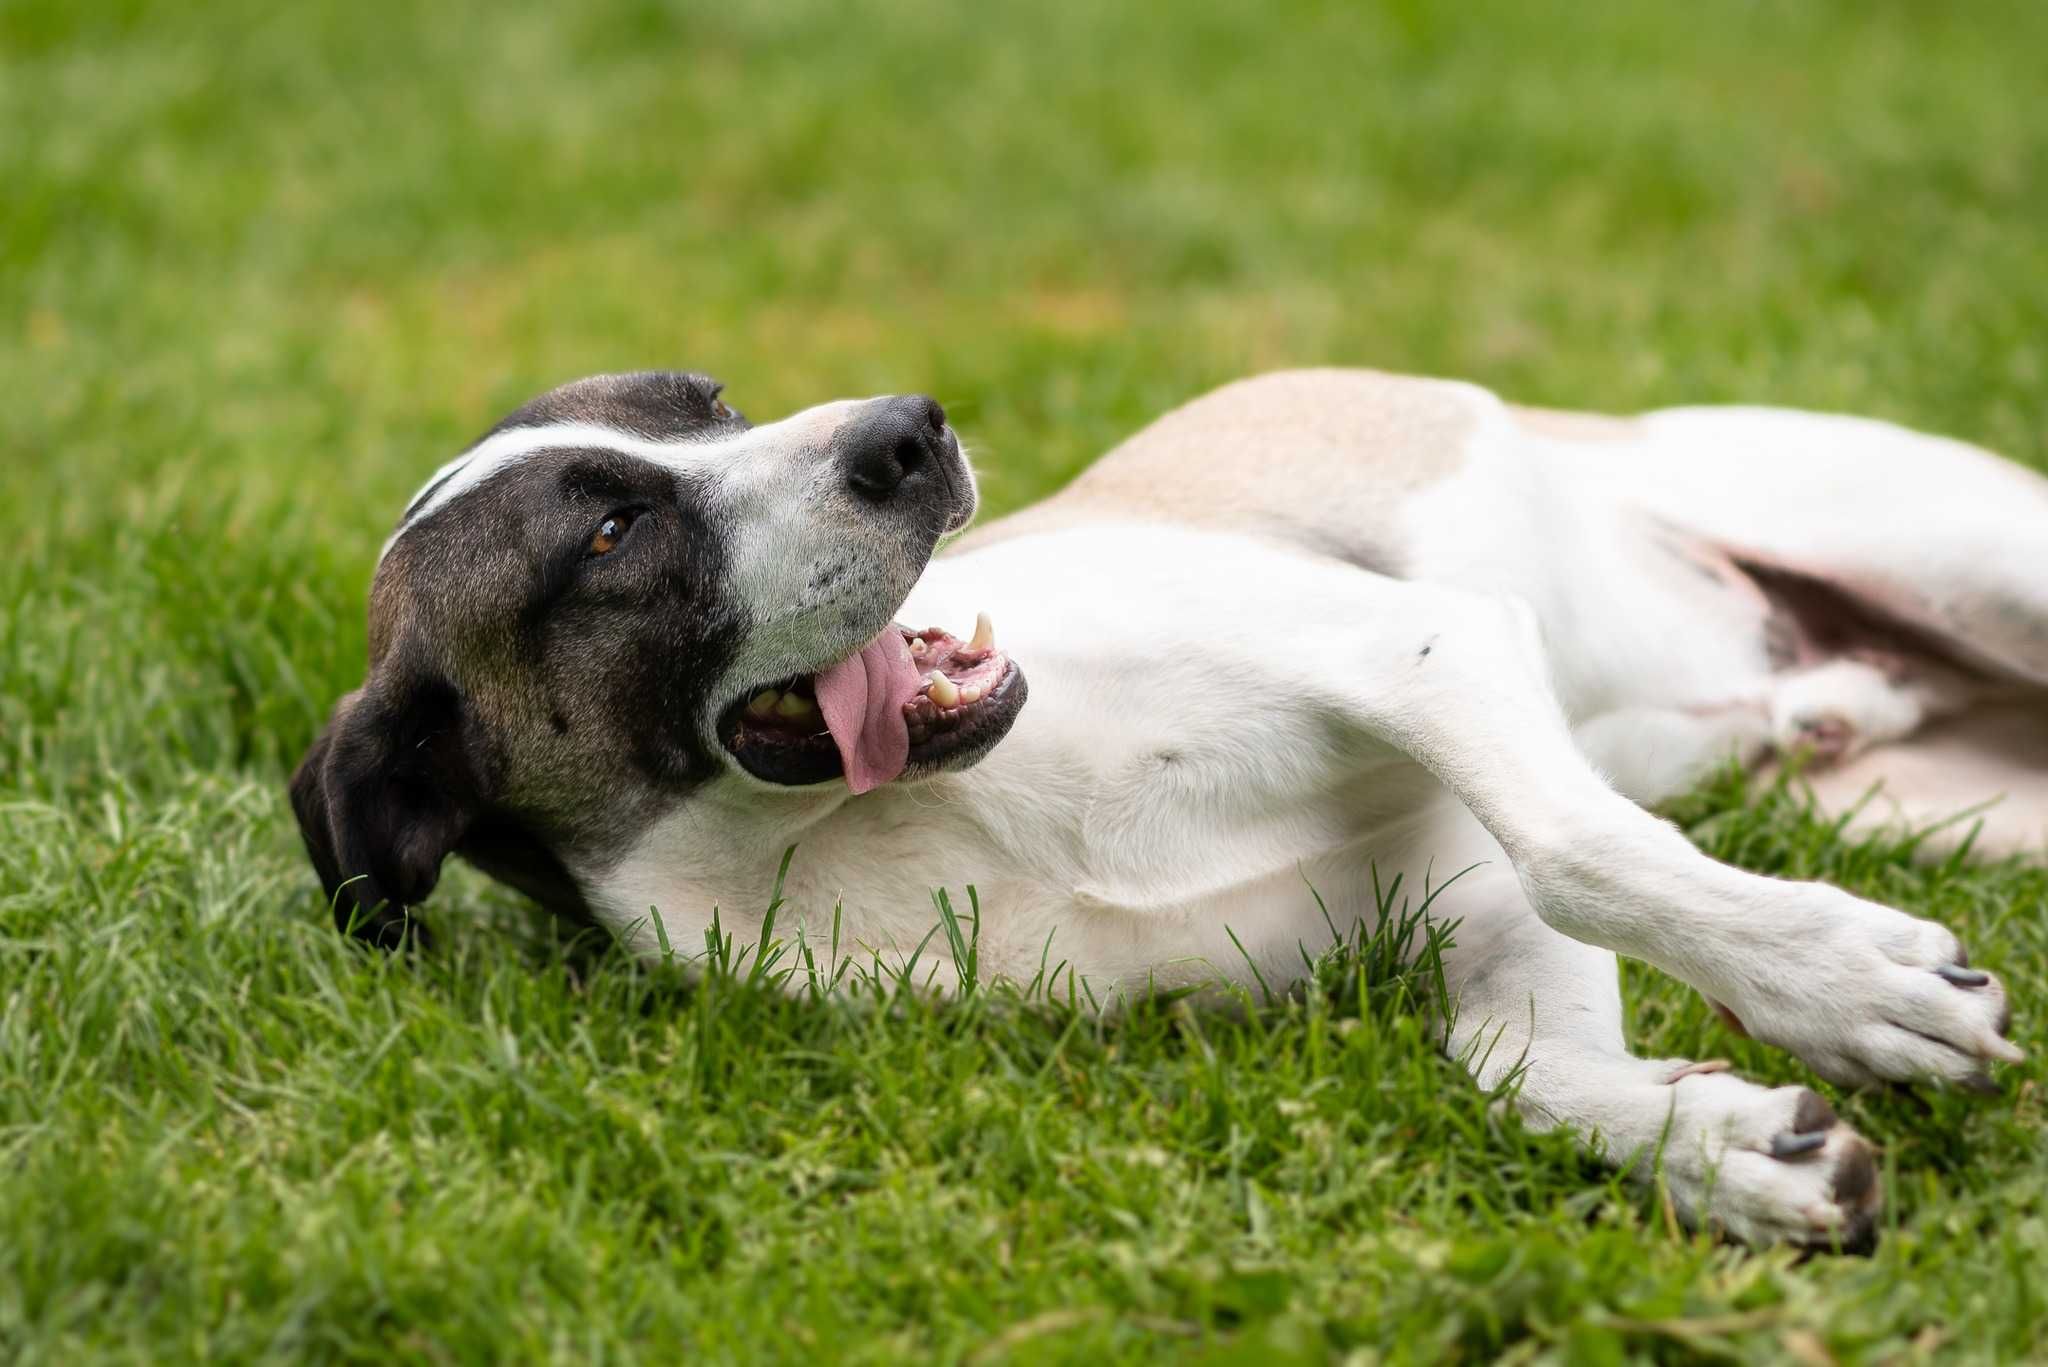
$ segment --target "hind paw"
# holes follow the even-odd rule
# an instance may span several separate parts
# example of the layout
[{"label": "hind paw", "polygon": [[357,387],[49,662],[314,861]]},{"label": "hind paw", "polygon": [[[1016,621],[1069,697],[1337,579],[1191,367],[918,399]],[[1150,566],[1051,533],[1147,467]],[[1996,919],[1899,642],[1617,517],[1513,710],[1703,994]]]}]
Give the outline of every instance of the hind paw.
[{"label": "hind paw", "polygon": [[1875,745],[1903,738],[1918,728],[1924,718],[1922,706],[1912,693],[1867,661],[1837,660],[1784,679],[1773,693],[1770,706],[1774,744],[1782,755],[1806,755],[1816,765],[1840,763]]}]

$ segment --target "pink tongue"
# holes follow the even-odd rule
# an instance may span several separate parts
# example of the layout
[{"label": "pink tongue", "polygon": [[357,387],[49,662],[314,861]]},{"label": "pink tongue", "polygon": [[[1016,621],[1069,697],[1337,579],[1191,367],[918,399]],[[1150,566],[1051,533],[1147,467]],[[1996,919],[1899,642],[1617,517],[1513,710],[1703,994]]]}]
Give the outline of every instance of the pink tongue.
[{"label": "pink tongue", "polygon": [[918,694],[923,682],[899,630],[891,626],[853,656],[815,675],[815,694],[823,715],[841,755],[846,783],[855,795],[864,793],[896,778],[906,768],[909,747],[908,724],[901,708]]}]

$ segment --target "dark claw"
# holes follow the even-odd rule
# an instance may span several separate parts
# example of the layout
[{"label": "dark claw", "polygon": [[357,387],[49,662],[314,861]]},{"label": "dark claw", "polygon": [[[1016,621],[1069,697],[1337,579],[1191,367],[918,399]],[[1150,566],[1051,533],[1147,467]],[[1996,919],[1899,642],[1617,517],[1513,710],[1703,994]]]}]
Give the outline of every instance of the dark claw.
[{"label": "dark claw", "polygon": [[1800,1098],[1793,1120],[1793,1131],[1804,1133],[1828,1129],[1837,1123],[1837,1116],[1825,1099],[1815,1092],[1807,1089]]},{"label": "dark claw", "polygon": [[1956,1081],[1955,1085],[1962,1090],[1983,1096],[1997,1096],[2001,1094],[2001,1087],[1986,1074],[1981,1072],[1966,1075]]},{"label": "dark claw", "polygon": [[1971,988],[1986,986],[1991,980],[1990,975],[1985,972],[1956,965],[1940,965],[1934,971],[1951,983],[1961,987]]},{"label": "dark claw", "polygon": [[1782,1133],[1773,1137],[1770,1148],[1772,1157],[1782,1160],[1789,1159],[1813,1152],[1823,1147],[1827,1137],[1825,1132],[1792,1134]]},{"label": "dark claw", "polygon": [[1846,1208],[1858,1208],[1877,1185],[1877,1172],[1874,1157],[1866,1145],[1856,1144],[1846,1151],[1834,1177],[1833,1194],[1837,1203]]},{"label": "dark claw", "polygon": [[1874,1252],[1878,1241],[1876,1221],[1872,1213],[1864,1212],[1852,1218],[1847,1229],[1843,1231],[1840,1243],[1841,1251],[1846,1254],[1868,1255]]}]

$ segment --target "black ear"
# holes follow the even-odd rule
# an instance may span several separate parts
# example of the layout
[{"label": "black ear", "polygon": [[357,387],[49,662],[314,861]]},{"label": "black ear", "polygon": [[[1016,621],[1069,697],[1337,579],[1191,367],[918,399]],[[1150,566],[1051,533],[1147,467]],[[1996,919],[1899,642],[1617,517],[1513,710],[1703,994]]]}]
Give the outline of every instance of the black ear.
[{"label": "black ear", "polygon": [[413,680],[391,687],[377,680],[343,699],[294,774],[290,791],[306,846],[333,907],[337,928],[385,948],[399,948],[415,931],[407,910],[425,899],[436,884],[443,861],[467,831],[481,805],[474,770],[465,755],[461,699],[447,683]]}]

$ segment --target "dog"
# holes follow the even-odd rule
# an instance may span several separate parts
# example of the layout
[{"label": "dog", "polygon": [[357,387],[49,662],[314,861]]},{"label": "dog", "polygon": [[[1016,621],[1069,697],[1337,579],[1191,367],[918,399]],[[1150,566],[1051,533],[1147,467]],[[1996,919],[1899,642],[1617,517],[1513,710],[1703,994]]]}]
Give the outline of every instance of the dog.
[{"label": "dog", "polygon": [[1991,1063],[2018,1061],[2004,989],[1945,928],[1822,885],[1760,877],[1713,862],[1648,810],[1731,759],[1763,767],[1800,755],[1820,801],[1869,821],[1921,823],[1994,798],[1969,829],[1976,854],[2041,856],[2048,847],[2048,480],[1970,446],[1873,421],[1778,410],[1698,407],[1619,418],[1519,408],[1467,383],[1322,369],[1237,381],[1157,419],[1047,501],[972,532],[976,479],[941,406],[924,396],[832,402],[756,427],[701,374],[600,375],[551,391],[506,418],[426,483],[385,546],[370,592],[367,679],[339,703],[290,785],[306,844],[342,928],[396,946],[452,853],[563,915],[602,923],[636,951],[692,940],[717,916],[741,941],[757,930],[790,847],[779,922],[899,959],[928,944],[933,885],[978,888],[982,969],[1022,980],[1054,962],[1099,1001],[1213,981],[1297,981],[1309,949],[1376,917],[1375,887],[1399,874],[1454,922],[1442,1043],[1537,1127],[1569,1126],[1610,1163],[1661,1173],[1682,1216],[1750,1243],[1851,1244],[1869,1237],[1881,1199],[1872,1149],[1811,1089],[1752,1085],[1718,1062],[1635,1057],[1624,1042],[1616,955],[1638,958],[1693,985],[1727,1020],[1844,1085],[1913,1080],[1985,1089]]}]

